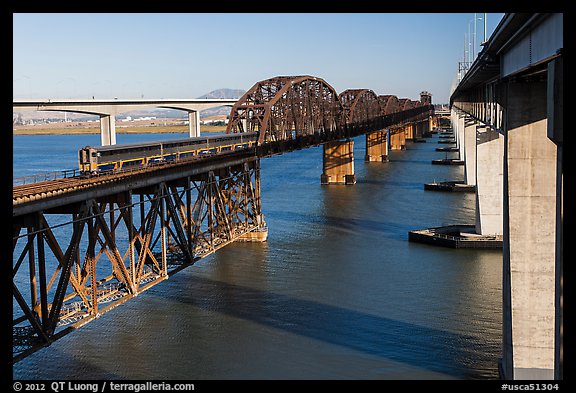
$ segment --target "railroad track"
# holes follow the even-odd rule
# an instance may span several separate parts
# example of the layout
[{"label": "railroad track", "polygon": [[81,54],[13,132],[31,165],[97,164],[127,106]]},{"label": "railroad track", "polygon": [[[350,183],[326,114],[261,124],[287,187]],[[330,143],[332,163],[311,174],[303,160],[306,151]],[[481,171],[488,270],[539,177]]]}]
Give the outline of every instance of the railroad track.
[{"label": "railroad track", "polygon": [[[203,157],[191,157],[187,159],[174,162],[169,162],[157,163],[151,166],[142,167],[116,172],[87,177],[80,176],[74,177],[56,179],[34,183],[13,186],[13,207],[35,201],[56,196],[100,186],[120,181],[130,177],[145,175],[155,171],[205,162],[215,159],[222,159],[228,156],[235,155],[236,152],[231,151]],[[246,152],[242,151],[241,154]]]},{"label": "railroad track", "polygon": [[57,179],[36,183],[17,186],[13,186],[13,206],[52,196],[59,195],[68,192],[91,187],[108,182],[116,180],[121,177],[129,176],[127,174],[112,174],[94,178],[71,178]]}]

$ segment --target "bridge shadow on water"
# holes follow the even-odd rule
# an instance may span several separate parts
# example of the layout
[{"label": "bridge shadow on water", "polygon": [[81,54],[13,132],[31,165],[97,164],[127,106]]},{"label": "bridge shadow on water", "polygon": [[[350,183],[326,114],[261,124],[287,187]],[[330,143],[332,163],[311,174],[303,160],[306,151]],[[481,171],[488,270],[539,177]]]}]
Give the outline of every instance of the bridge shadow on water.
[{"label": "bridge shadow on water", "polygon": [[[475,337],[418,325],[308,300],[300,299],[285,295],[213,280],[204,277],[192,276],[188,282],[192,290],[175,296],[168,294],[175,301],[187,303],[208,311],[221,313],[276,329],[347,348],[367,354],[425,369],[458,378],[471,379],[486,378],[486,368],[495,367],[494,352],[498,348],[488,348],[485,342]],[[478,366],[485,369],[478,371]]]},{"label": "bridge shadow on water", "polygon": [[[404,240],[408,238],[408,231],[415,229],[410,225],[388,221],[371,220],[363,218],[341,217],[307,214],[302,213],[267,209],[267,217],[276,220],[284,220],[292,223],[296,222],[328,227],[332,230],[343,231],[357,231],[359,230],[377,232],[380,236],[397,240]],[[272,225],[270,220],[267,224]]]},{"label": "bridge shadow on water", "polygon": [[384,180],[366,179],[359,179],[356,184],[365,184],[382,186],[393,187],[397,189],[423,190],[423,183],[421,182],[392,180],[388,179]]}]

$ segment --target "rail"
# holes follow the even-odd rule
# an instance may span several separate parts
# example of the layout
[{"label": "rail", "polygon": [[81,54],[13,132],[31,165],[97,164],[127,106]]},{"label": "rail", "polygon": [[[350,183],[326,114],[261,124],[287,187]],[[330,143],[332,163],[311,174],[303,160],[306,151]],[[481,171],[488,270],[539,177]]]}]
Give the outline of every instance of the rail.
[{"label": "rail", "polygon": [[[29,175],[13,178],[13,186],[19,186],[28,184],[32,184],[59,179],[72,178],[81,178],[87,175],[79,169],[67,169],[65,170],[61,170]],[[120,174],[140,171],[145,168],[164,166],[173,163],[177,163],[187,161],[195,161],[204,157],[194,156],[193,157],[179,158],[175,160],[166,160],[150,162],[145,166],[138,166],[116,169],[103,170],[90,174],[91,178],[115,174]],[[206,154],[206,157],[214,155],[212,154]]]},{"label": "rail", "polygon": [[65,178],[73,178],[80,177],[82,173],[79,169],[66,169],[64,170],[60,170],[47,172],[36,174],[29,175],[13,178],[13,186],[29,184]]}]

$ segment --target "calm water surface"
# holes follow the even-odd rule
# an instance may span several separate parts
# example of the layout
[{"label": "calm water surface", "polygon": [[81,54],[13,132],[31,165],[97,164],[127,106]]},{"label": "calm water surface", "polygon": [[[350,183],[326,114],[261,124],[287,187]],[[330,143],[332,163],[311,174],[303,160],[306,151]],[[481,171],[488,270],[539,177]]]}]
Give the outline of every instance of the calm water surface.
[{"label": "calm water surface", "polygon": [[[497,362],[500,355],[501,329],[501,251],[484,250],[455,250],[408,242],[408,230],[474,221],[474,194],[425,192],[422,184],[436,180],[462,180],[464,167],[431,165],[431,160],[446,156],[436,150],[437,135],[423,143],[408,143],[407,151],[391,151],[389,163],[364,163],[365,137],[355,138],[355,164],[357,179],[356,186],[321,186],[322,152],[321,146],[261,160],[263,211],[270,231],[267,243],[233,243],[126,303],[14,365],[13,376],[18,379],[451,379],[497,379]],[[99,135],[14,136],[14,177],[51,170],[75,168],[78,147],[99,144]],[[118,135],[118,143],[186,137],[182,134]]]}]

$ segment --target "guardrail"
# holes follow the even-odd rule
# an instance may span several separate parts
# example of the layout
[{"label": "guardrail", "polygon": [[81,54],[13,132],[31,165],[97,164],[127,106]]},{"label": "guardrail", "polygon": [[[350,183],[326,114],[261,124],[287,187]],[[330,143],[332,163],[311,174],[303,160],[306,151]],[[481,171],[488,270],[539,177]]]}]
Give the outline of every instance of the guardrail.
[{"label": "guardrail", "polygon": [[83,173],[78,169],[68,169],[62,170],[48,172],[37,174],[29,175],[13,178],[13,186],[20,185],[31,184],[46,181],[58,179],[63,178],[71,178],[78,177]]}]

